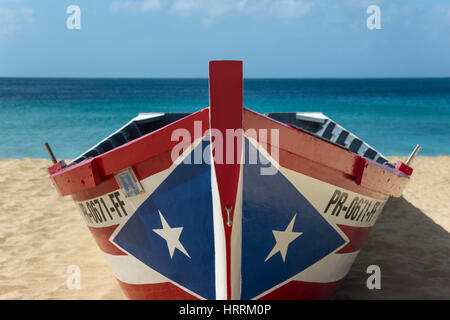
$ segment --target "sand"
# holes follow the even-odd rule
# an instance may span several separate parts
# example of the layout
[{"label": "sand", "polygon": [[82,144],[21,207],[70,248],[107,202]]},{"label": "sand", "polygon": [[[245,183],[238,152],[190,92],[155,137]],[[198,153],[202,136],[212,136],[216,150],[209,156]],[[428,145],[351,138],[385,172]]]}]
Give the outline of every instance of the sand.
[{"label": "sand", "polygon": [[[50,160],[38,159],[2,159],[0,165],[0,299],[126,299],[107,264],[70,197],[63,198],[59,196],[49,180],[46,169],[50,164]],[[335,298],[340,299],[450,299],[450,210],[448,202],[450,198],[450,156],[419,157],[414,164],[415,172],[403,196],[389,201]],[[381,269],[381,290],[368,290],[366,286],[367,266],[376,264]],[[69,289],[66,284],[69,275],[66,270],[72,265],[79,266],[81,274],[81,289]]]}]

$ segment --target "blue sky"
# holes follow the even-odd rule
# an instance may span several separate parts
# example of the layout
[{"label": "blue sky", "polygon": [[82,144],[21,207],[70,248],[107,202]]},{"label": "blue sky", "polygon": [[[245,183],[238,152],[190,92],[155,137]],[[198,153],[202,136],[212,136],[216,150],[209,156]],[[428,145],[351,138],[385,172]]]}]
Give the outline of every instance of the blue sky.
[{"label": "blue sky", "polygon": [[[207,77],[207,62],[213,59],[243,59],[245,77],[282,77],[305,78],[340,77],[450,77],[450,0],[319,0],[70,0],[0,0],[0,76],[65,77]],[[66,7],[76,3],[81,9],[81,30],[69,30],[66,26]],[[369,30],[366,25],[368,5],[377,4],[381,10],[381,30]]]}]

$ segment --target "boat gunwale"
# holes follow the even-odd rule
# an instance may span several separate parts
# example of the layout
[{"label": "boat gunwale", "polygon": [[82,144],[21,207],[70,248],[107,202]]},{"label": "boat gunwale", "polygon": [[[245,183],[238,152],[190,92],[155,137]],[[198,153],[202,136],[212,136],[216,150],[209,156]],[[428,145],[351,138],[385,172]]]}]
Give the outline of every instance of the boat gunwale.
[{"label": "boat gunwale", "polygon": [[[207,123],[209,129],[210,108],[206,107],[187,116],[97,156],[65,168],[51,175],[52,180],[62,195],[68,195],[97,186],[108,177],[121,170],[138,164],[163,153],[169,152],[172,148],[173,143],[160,143],[163,147],[156,150],[150,147],[133,153],[134,149],[139,145],[147,145],[155,140],[167,138],[167,132],[188,123],[200,120]],[[340,172],[344,174],[349,180],[356,180],[357,175],[355,168],[361,159],[365,159],[364,174],[370,173],[370,177],[365,177],[361,186],[375,193],[391,196],[400,196],[409,177],[400,171],[388,167],[352,152],[347,149],[312,134],[304,130],[276,120],[245,107],[243,111],[244,115],[244,132],[249,117],[256,116],[268,124],[265,128],[277,127],[290,135],[302,135],[310,139],[309,143],[327,146],[327,150],[340,156],[344,155],[344,159],[337,161],[331,157],[317,157],[317,153],[325,153],[319,150],[313,154],[308,154],[301,149],[293,150],[291,139],[283,139],[280,143],[279,149]],[[380,187],[380,183],[370,183],[370,179],[377,176],[387,174],[388,187]],[[87,183],[79,176],[87,172],[91,172],[93,181]],[[82,184],[74,188],[68,188],[64,185],[75,180],[81,180]],[[394,189],[395,184],[391,180],[400,180],[407,180]],[[271,147],[269,138],[268,141],[261,141]],[[129,154],[125,159],[120,157],[124,153]],[[293,139],[304,143],[305,139]]]}]

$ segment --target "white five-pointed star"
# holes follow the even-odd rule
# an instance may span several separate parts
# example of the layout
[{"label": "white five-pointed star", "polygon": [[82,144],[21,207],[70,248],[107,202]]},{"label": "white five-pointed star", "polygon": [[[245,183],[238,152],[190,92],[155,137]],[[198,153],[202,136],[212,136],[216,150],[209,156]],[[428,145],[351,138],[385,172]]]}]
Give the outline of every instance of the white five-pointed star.
[{"label": "white five-pointed star", "polygon": [[302,234],[302,232],[292,232],[296,217],[296,213],[284,231],[272,230],[274,236],[276,241],[276,244],[266,258],[265,262],[279,251],[282,257],[284,263],[285,261],[287,252],[289,244]]},{"label": "white five-pointed star", "polygon": [[164,218],[161,212],[158,209],[163,229],[153,229],[153,231],[166,240],[171,259],[172,260],[175,249],[178,249],[188,257],[191,258],[179,240],[183,227],[170,228],[170,226]]}]

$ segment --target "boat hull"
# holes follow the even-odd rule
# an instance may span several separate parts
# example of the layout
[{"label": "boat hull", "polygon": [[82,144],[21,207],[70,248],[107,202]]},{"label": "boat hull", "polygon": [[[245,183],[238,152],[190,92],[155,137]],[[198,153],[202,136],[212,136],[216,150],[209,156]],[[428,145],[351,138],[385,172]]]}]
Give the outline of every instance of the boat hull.
[{"label": "boat hull", "polygon": [[[217,177],[211,160],[194,163],[195,154],[210,154],[210,137],[206,134],[197,140],[173,163],[165,152],[131,167],[144,192],[128,198],[113,174],[97,186],[71,195],[126,295],[133,299],[328,299],[332,297],[350,268],[371,228],[381,212],[388,196],[365,190],[350,190],[340,186],[312,177],[311,168],[318,164],[312,161],[300,171],[280,165],[286,161],[281,153],[278,161],[271,156],[270,148],[261,144],[252,136],[242,135],[242,156],[233,218],[230,227],[222,217]],[[161,233],[165,226],[167,230],[178,230],[180,237],[168,241]],[[229,256],[226,249],[225,229],[232,227]],[[295,239],[287,244],[275,236],[290,232]],[[274,168],[274,173],[263,175],[261,169]],[[257,163],[249,163],[252,154],[256,155]]]}]

